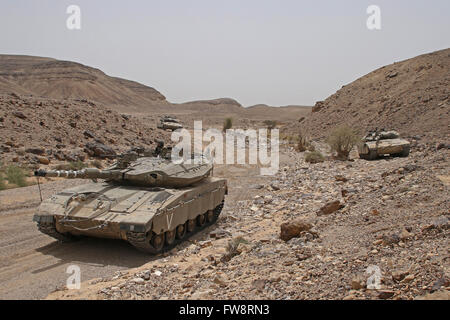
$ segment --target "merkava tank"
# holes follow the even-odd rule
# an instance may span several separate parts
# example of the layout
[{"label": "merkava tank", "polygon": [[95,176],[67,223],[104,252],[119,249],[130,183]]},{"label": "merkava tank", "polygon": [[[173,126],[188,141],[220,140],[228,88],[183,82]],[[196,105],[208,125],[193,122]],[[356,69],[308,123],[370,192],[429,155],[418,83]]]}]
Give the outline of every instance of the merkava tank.
[{"label": "merkava tank", "polygon": [[157,125],[157,129],[158,128],[166,130],[170,130],[174,131],[178,129],[182,129],[183,127],[183,125],[178,122],[180,121],[172,117],[166,116],[160,119],[160,123]]},{"label": "merkava tank", "polygon": [[360,158],[368,160],[374,160],[381,156],[386,155],[396,156],[403,157],[407,157],[410,152],[410,142],[404,139],[401,139],[398,132],[392,130],[388,131],[382,130],[380,131],[376,129],[376,130],[370,132],[362,139],[362,143],[358,146],[358,150]]},{"label": "merkava tank", "polygon": [[[39,170],[34,173],[39,177],[55,177],[93,179],[93,182],[67,189],[42,202],[33,218],[40,231],[60,241],[70,241],[79,236],[89,236],[103,238],[124,239],[140,250],[152,254],[156,254],[170,249],[191,235],[216,222],[224,204],[224,198],[227,193],[227,180],[211,177],[213,165],[206,162],[199,164],[175,164],[165,158],[124,156],[110,168],[106,170],[90,168],[79,171],[52,171]],[[104,182],[97,182],[96,179],[104,179]]]}]

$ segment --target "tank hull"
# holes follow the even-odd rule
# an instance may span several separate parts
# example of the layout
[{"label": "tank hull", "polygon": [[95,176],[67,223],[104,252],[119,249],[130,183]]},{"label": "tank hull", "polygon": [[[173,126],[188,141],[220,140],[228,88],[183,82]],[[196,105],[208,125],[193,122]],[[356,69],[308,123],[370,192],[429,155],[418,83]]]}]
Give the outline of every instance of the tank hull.
[{"label": "tank hull", "polygon": [[368,158],[371,160],[375,159],[379,156],[388,154],[391,155],[407,156],[409,154],[410,144],[407,140],[398,138],[396,139],[388,139],[376,141],[368,141],[358,148],[359,154],[361,158]]},{"label": "tank hull", "polygon": [[164,235],[170,235],[180,227],[191,221],[201,220],[199,216],[205,217],[223,206],[224,197],[227,192],[226,179],[208,178],[187,187],[174,189],[164,188],[147,188],[115,184],[110,182],[100,183],[90,183],[65,190],[42,202],[33,218],[41,231],[60,240],[68,240],[74,236],[85,236],[126,240],[132,242],[136,240],[136,236],[144,237],[148,243],[153,236]]}]

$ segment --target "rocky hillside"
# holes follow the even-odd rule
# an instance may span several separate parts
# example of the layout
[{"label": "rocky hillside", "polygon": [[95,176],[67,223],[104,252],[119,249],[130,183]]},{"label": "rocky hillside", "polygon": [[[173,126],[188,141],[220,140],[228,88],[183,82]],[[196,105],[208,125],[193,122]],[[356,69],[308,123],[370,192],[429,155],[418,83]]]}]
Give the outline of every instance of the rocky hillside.
[{"label": "rocky hillside", "polygon": [[338,125],[346,123],[362,131],[374,128],[392,128],[407,136],[430,137],[439,139],[450,134],[449,120],[450,79],[450,49],[445,49],[386,66],[372,72],[343,87],[324,101],[317,102],[311,115],[298,124],[292,126],[288,129],[292,131],[302,128],[307,131],[314,137],[323,137],[329,130]]},{"label": "rocky hillside", "polygon": [[13,55],[0,55],[0,93],[13,93],[22,94],[29,93],[36,96],[57,99],[87,99],[106,106],[115,108],[122,111],[129,110],[134,111],[148,108],[165,106],[169,105],[163,95],[155,89],[136,82],[108,76],[100,70],[77,63],[68,61],[60,61],[55,59],[38,57]]},{"label": "rocky hillside", "polygon": [[157,128],[154,123],[142,123],[137,117],[120,114],[88,100],[63,100],[20,96],[15,94],[0,95],[0,161],[4,163],[14,162],[47,164],[54,161],[82,161],[89,157],[104,157],[134,147],[151,147],[157,138],[169,141],[170,134]]},{"label": "rocky hillside", "polygon": [[[302,154],[289,151],[283,154],[280,173],[272,177],[257,177],[249,170],[241,169],[228,179],[229,192],[223,212],[217,224],[167,253],[156,257],[140,267],[83,283],[80,290],[65,290],[52,293],[49,299],[238,299],[344,299],[348,300],[369,299],[450,299],[448,251],[449,221],[449,149],[417,151],[409,157],[368,162],[360,159],[351,162],[331,161],[313,165],[305,162]],[[368,287],[371,270],[378,270],[378,290]],[[214,175],[224,173],[219,166]]]}]

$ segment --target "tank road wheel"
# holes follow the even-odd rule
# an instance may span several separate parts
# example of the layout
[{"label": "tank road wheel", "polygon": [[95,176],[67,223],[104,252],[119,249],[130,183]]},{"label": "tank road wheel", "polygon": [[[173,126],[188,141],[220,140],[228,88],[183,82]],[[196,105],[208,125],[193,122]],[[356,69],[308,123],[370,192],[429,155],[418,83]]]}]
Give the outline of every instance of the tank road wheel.
[{"label": "tank road wheel", "polygon": [[171,231],[166,231],[165,234],[165,241],[167,245],[171,245],[175,242],[176,236],[176,231],[175,229]]},{"label": "tank road wheel", "polygon": [[368,160],[373,160],[377,159],[378,155],[376,150],[369,150],[369,153],[367,154],[361,154],[359,155],[361,159]]},{"label": "tank road wheel", "polygon": [[78,237],[74,236],[69,233],[61,233],[56,230],[56,227],[54,222],[50,223],[43,223],[39,222],[37,225],[40,232],[52,237],[57,240],[64,243],[68,242],[72,242],[78,240]]},{"label": "tank road wheel", "polygon": [[190,233],[194,231],[196,226],[196,221],[195,219],[191,219],[186,222],[187,231]]},{"label": "tank road wheel", "polygon": [[164,233],[160,233],[162,234],[155,234],[153,235],[151,241],[150,239],[150,243],[157,252],[159,252],[163,249],[165,242],[164,238]]},{"label": "tank road wheel", "polygon": [[214,220],[217,220],[224,206],[224,199],[219,205],[215,207],[213,211],[214,213]]},{"label": "tank road wheel", "polygon": [[197,216],[196,221],[197,219],[197,225],[200,227],[204,226],[205,222],[206,222],[206,218],[205,214],[200,214],[202,215]]},{"label": "tank road wheel", "polygon": [[179,239],[183,239],[185,237],[186,233],[186,225],[184,224],[179,225],[176,229],[176,237]]},{"label": "tank road wheel", "polygon": [[208,223],[210,223],[214,221],[214,211],[212,210],[208,210],[208,212],[206,214],[206,219]]}]

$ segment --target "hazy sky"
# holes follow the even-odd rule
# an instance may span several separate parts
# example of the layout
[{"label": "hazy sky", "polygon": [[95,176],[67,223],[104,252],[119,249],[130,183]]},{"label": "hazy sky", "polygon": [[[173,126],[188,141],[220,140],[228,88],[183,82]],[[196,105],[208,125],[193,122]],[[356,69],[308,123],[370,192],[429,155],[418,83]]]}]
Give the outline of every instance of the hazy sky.
[{"label": "hazy sky", "polygon": [[[429,52],[449,47],[450,31],[450,0],[421,1],[407,0],[318,0],[314,1],[252,0],[130,0],[126,1],[98,0],[0,0],[0,53],[35,55],[75,61],[103,70],[107,74],[137,81],[156,88],[172,102],[225,97],[235,98],[245,106],[261,103],[276,105],[298,104],[309,105],[324,99],[344,85],[381,66]],[[81,7],[81,30],[70,30],[66,28],[67,8],[71,3]],[[381,9],[381,30],[369,31],[366,26],[368,5],[378,5]]]}]

